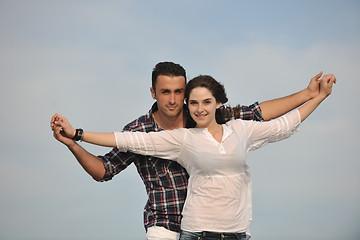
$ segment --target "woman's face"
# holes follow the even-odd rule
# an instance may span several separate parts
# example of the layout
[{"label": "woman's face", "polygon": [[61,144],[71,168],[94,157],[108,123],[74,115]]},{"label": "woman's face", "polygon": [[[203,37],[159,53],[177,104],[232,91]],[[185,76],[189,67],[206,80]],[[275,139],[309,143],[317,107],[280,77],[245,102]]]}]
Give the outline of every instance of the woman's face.
[{"label": "woman's face", "polygon": [[191,90],[189,97],[188,104],[189,111],[191,116],[197,124],[196,127],[199,128],[210,128],[213,124],[217,124],[216,122],[215,115],[216,109],[222,105],[216,101],[216,99],[208,89],[204,87],[198,87]]}]

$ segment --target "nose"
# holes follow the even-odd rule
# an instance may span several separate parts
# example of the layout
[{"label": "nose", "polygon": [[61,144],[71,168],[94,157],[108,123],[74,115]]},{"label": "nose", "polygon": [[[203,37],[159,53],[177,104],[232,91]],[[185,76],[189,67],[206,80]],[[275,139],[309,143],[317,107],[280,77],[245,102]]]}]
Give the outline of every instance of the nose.
[{"label": "nose", "polygon": [[176,102],[175,98],[175,94],[171,94],[169,101],[170,106],[171,105],[174,105]]},{"label": "nose", "polygon": [[198,104],[197,107],[197,112],[199,113],[203,112],[203,105],[202,104]]}]

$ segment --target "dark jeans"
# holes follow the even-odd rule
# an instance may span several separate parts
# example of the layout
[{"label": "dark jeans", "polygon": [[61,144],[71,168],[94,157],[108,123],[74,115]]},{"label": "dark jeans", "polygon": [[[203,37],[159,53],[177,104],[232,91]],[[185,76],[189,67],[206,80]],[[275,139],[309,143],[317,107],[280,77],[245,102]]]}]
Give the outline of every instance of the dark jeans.
[{"label": "dark jeans", "polygon": [[246,233],[224,233],[204,232],[195,232],[181,231],[180,236],[180,240],[242,240],[249,239],[249,235],[247,239],[247,237]]}]

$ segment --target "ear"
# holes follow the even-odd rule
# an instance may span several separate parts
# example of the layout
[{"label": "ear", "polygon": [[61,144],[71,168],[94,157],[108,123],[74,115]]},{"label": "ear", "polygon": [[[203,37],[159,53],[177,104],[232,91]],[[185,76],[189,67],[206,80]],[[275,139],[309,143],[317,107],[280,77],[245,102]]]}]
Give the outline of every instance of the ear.
[{"label": "ear", "polygon": [[219,109],[221,107],[221,103],[219,102],[217,102],[216,105],[216,109]]},{"label": "ear", "polygon": [[156,94],[155,90],[151,87],[150,86],[150,90],[152,97],[152,98],[156,100]]}]

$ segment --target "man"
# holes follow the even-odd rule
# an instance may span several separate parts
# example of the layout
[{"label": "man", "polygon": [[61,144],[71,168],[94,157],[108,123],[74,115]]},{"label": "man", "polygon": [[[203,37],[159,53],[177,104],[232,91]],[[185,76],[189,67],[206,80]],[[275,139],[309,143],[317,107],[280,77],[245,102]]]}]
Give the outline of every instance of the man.
[{"label": "man", "polygon": [[[81,139],[81,131],[77,131],[75,136],[64,136],[65,134],[53,134],[56,139],[66,145],[84,169],[97,181],[108,181],[115,175],[123,170],[132,163],[136,165],[138,172],[146,187],[148,198],[144,211],[144,223],[147,233],[147,240],[162,239],[178,239],[180,229],[181,213],[186,196],[188,176],[185,170],[175,162],[147,156],[138,155],[128,152],[124,153],[115,148],[104,156],[95,156],[89,153],[74,141]],[[170,62],[161,62],[156,65],[152,73],[152,80],[151,95],[156,101],[149,112],[124,127],[124,131],[142,131],[146,132],[168,130],[185,127],[194,127],[194,122],[189,116],[187,108],[184,104],[184,94],[186,83],[186,72],[180,65]],[[242,107],[239,116],[234,116],[230,108],[222,108],[227,118],[240,118],[248,120],[265,121],[280,116],[304,103],[317,95],[319,91],[319,79],[323,73],[319,73],[311,81],[307,88],[295,94],[282,98],[254,104],[248,107]],[[51,123],[55,120],[53,116]]]}]

